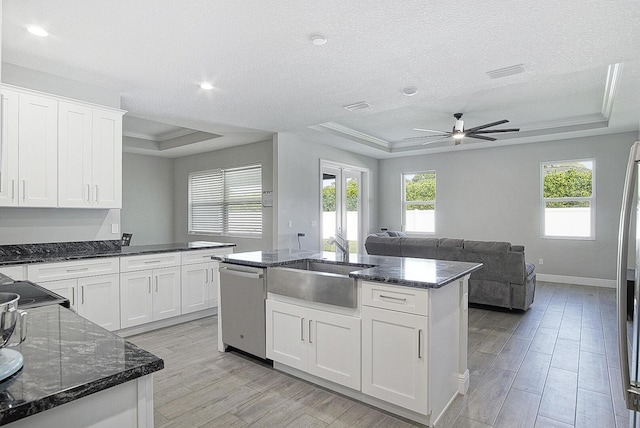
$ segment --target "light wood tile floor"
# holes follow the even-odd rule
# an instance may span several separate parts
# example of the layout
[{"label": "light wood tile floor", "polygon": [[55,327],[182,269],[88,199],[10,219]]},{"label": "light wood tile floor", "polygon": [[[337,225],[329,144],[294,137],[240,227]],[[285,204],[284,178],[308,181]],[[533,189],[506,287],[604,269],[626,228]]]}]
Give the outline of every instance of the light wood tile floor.
[{"label": "light wood tile floor", "polygon": [[[471,308],[469,315],[469,351],[470,389],[468,395],[456,397],[437,428],[536,427],[579,427],[620,428],[628,426],[628,415],[622,397],[617,346],[615,289],[538,282],[535,302],[527,312],[502,312]],[[279,372],[237,354],[217,352],[217,317],[211,317],[128,338],[134,343],[162,357],[166,368],[154,375],[155,427],[412,427],[411,423]]]}]

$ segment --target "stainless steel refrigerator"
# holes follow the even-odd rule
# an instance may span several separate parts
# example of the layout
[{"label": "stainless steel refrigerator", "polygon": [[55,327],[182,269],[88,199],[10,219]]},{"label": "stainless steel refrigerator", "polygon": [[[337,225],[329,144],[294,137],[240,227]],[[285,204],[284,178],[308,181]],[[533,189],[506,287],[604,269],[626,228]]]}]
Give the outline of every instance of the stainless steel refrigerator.
[{"label": "stainless steel refrigerator", "polygon": [[[625,179],[619,230],[617,270],[617,311],[622,389],[627,407],[630,411],[630,427],[640,428],[640,354],[640,338],[638,305],[640,300],[640,180],[638,176],[640,159],[640,140],[631,147]],[[628,264],[630,237],[635,240],[635,253],[634,262]],[[628,235],[635,229],[634,238]],[[635,228],[631,224],[635,219]]]}]

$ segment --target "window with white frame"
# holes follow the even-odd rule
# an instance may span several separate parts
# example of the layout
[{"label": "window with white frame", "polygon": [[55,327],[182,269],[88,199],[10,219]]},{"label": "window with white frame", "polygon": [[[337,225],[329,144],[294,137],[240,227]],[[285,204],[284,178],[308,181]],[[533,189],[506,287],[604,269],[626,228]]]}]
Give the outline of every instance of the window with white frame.
[{"label": "window with white frame", "polygon": [[403,217],[402,222],[404,231],[408,232],[423,233],[435,233],[435,216],[436,194],[436,171],[424,171],[426,172],[408,173],[402,173],[403,193]]},{"label": "window with white frame", "polygon": [[242,167],[202,171],[189,174],[189,219],[188,232],[194,234],[245,235],[259,236],[262,234],[262,176],[261,165],[251,165]]},{"label": "window with white frame", "polygon": [[583,160],[555,161],[541,163],[542,236],[553,238],[595,239],[595,159],[585,159]]}]

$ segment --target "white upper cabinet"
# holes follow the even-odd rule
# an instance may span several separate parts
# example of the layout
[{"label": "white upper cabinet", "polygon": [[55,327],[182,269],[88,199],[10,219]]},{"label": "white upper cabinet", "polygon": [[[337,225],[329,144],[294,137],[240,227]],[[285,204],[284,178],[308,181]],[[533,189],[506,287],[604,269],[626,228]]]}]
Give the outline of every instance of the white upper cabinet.
[{"label": "white upper cabinet", "polygon": [[53,98],[23,93],[2,88],[2,138],[1,142],[2,168],[0,175],[0,206],[49,207],[56,207],[58,195],[57,174],[58,163],[57,138],[57,101]]},{"label": "white upper cabinet", "polygon": [[93,115],[93,111],[91,107],[64,102],[59,102],[59,129],[58,133],[59,153],[59,207],[91,207],[92,163]]},{"label": "white upper cabinet", "polygon": [[122,208],[122,119],[123,111],[76,101],[7,85],[1,87],[2,99],[0,115],[2,119],[2,137],[0,141],[0,206],[37,207],[103,208]]},{"label": "white upper cabinet", "polygon": [[58,102],[53,98],[21,93],[19,97],[19,116],[18,139],[19,161],[19,205],[30,207],[57,207],[57,170],[58,164],[57,153],[57,106]]},{"label": "white upper cabinet", "polygon": [[122,112],[94,109],[93,116],[93,194],[92,192],[94,206],[101,208],[122,208]]},{"label": "white upper cabinet", "polygon": [[60,124],[59,135],[59,182],[60,188],[59,207],[96,208],[122,208],[122,116],[120,112],[101,109],[74,103],[60,102],[59,111]]},{"label": "white upper cabinet", "polygon": [[1,97],[1,104],[0,117],[2,121],[1,127],[0,150],[0,206],[18,206],[19,199],[16,186],[19,182],[18,169],[18,103],[19,95],[16,91],[5,90],[4,88],[0,91]]}]

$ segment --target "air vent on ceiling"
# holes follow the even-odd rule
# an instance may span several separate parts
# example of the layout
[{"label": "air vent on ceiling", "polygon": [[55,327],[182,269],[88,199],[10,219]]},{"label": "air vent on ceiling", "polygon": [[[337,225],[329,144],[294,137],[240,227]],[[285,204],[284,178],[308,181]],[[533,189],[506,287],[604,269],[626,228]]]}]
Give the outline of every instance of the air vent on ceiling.
[{"label": "air vent on ceiling", "polygon": [[346,110],[351,111],[355,111],[357,110],[369,108],[370,106],[371,105],[366,102],[362,101],[362,102],[355,103],[350,105],[346,105],[342,107],[346,109]]},{"label": "air vent on ceiling", "polygon": [[490,78],[495,79],[504,77],[517,74],[524,73],[526,70],[523,64],[515,65],[494,70],[486,72]]}]

